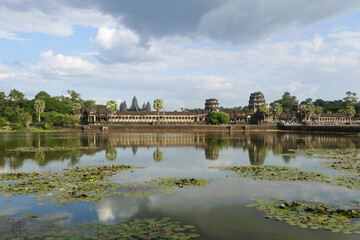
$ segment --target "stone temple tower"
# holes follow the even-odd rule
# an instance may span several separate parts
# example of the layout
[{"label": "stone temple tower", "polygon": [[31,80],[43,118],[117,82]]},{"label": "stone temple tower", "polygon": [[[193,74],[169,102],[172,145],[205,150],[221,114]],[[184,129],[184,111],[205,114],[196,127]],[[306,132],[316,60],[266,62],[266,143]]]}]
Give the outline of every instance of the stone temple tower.
[{"label": "stone temple tower", "polygon": [[214,111],[219,111],[219,106],[218,99],[214,99],[214,98],[212,99],[207,99],[205,103],[205,110],[207,110],[211,112]]},{"label": "stone temple tower", "polygon": [[262,104],[265,103],[265,99],[263,93],[259,92],[253,92],[255,93],[251,93],[249,101],[249,109],[251,109],[254,113],[257,112]]}]

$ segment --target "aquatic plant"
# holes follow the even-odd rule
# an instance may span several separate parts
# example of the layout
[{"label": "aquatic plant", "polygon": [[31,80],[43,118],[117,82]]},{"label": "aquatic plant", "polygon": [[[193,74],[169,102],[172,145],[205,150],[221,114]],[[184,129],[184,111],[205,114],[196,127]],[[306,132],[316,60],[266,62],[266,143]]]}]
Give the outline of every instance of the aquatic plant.
[{"label": "aquatic plant", "polygon": [[[44,199],[49,199],[51,203],[59,203],[59,206],[65,205],[74,202],[84,201],[89,202],[96,202],[103,201],[106,197],[120,195],[127,197],[143,197],[158,193],[172,193],[177,189],[190,186],[203,187],[209,183],[209,180],[198,178],[157,178],[144,183],[130,185],[126,184],[112,183],[108,182],[110,177],[122,171],[133,169],[135,167],[128,165],[106,165],[102,166],[96,166],[78,167],[71,169],[64,169],[57,172],[46,172],[40,173],[36,172],[30,173],[15,171],[11,173],[6,173],[0,174],[0,195],[8,197],[16,195],[27,194],[33,197],[40,201]],[[172,186],[178,186],[175,188]]]},{"label": "aquatic plant", "polygon": [[115,189],[128,186],[115,183],[111,183],[107,182],[108,178],[122,171],[126,171],[135,167],[128,165],[105,165],[103,166],[96,166],[78,167],[71,169],[64,169],[57,172],[46,172],[40,173],[36,172],[30,173],[15,171],[11,173],[6,173],[0,174],[0,195],[3,195],[7,197],[15,195],[26,194],[32,195],[34,197],[38,200],[48,199],[52,202],[59,203],[63,205],[76,201],[93,201],[95,202],[104,200],[105,197],[116,195]]},{"label": "aquatic plant", "polygon": [[210,167],[212,169],[218,169],[222,171],[234,171],[237,177],[244,177],[262,180],[275,181],[315,181],[320,182],[331,183],[329,177],[323,174],[311,172],[304,172],[297,168],[291,168],[283,166],[244,166],[238,165],[240,166],[220,167],[222,166]]},{"label": "aquatic plant", "polygon": [[218,169],[222,171],[233,171],[236,173],[235,177],[242,177],[251,178],[255,180],[280,181],[304,181],[319,182],[324,183],[335,186],[344,186],[351,189],[360,189],[360,182],[359,175],[354,173],[338,176],[329,176],[324,174],[312,172],[305,172],[297,168],[291,168],[283,166],[230,166],[228,167],[217,166],[209,168],[213,169]]},{"label": "aquatic plant", "polygon": [[116,225],[109,225],[98,223],[85,223],[79,224],[69,230],[57,224],[61,221],[68,220],[67,216],[46,220],[40,220],[41,215],[37,215],[32,213],[24,213],[19,216],[0,216],[0,233],[2,239],[83,239],[164,239],[177,239],[184,240],[199,237],[198,229],[191,225],[181,225],[180,222],[176,222],[171,219],[166,217],[159,219],[152,218],[136,219],[129,221],[123,221]]},{"label": "aquatic plant", "polygon": [[135,219],[131,221],[124,221],[117,225],[108,225],[96,223],[86,224],[82,224],[76,225],[79,229],[80,236],[91,237],[96,237],[96,239],[167,239],[176,239],[183,240],[200,237],[198,230],[192,225],[182,225],[178,222],[172,221],[171,218],[164,218],[160,219],[150,218],[146,218],[142,219]]},{"label": "aquatic plant", "polygon": [[324,204],[317,202],[312,202],[301,200],[297,200],[290,202],[283,200],[273,200],[268,202],[263,200],[253,199],[257,203],[255,204],[247,205],[247,207],[255,207],[261,212],[265,213],[265,218],[270,218],[279,221],[284,221],[291,225],[296,225],[302,228],[323,229],[335,232],[341,232],[347,234],[355,233],[360,234],[360,202],[356,201],[348,202],[344,204],[348,208],[340,208],[337,206]]},{"label": "aquatic plant", "polygon": [[292,149],[288,150],[293,153],[286,155],[293,156],[299,156],[303,155],[308,157],[324,159],[328,159],[330,161],[323,161],[322,164],[327,168],[331,168],[340,171],[351,173],[355,173],[360,174],[360,158],[358,155],[360,151],[359,149]]}]

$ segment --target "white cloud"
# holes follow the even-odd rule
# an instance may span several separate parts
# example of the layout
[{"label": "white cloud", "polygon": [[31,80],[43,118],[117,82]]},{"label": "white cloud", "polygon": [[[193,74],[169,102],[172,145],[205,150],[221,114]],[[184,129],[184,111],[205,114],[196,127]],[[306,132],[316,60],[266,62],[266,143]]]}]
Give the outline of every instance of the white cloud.
[{"label": "white cloud", "polygon": [[153,46],[149,42],[148,46],[143,46],[140,44],[140,40],[139,36],[132,31],[124,27],[120,27],[119,31],[118,29],[112,28],[103,27],[99,29],[96,38],[90,40],[97,49],[99,49],[99,54],[98,56],[100,61],[106,63],[131,62],[140,62],[155,61],[159,58],[161,54],[158,49]]},{"label": "white cloud", "polygon": [[31,71],[43,74],[44,73],[50,75],[54,75],[53,77],[57,76],[74,75],[83,75],[84,73],[88,74],[95,70],[95,66],[92,64],[80,58],[72,56],[65,56],[61,54],[53,55],[52,51],[41,52],[41,59],[39,63],[35,66],[31,67]]},{"label": "white cloud", "polygon": [[112,17],[105,15],[97,10],[95,9],[82,9],[70,8],[56,1],[50,1],[40,4],[31,1],[26,3],[19,1],[17,6],[11,6],[12,2],[3,3],[0,9],[0,31],[4,33],[0,35],[5,35],[8,39],[19,40],[21,39],[12,31],[23,32],[37,32],[61,36],[67,36],[73,33],[72,25],[79,24],[85,26],[99,27],[104,26],[114,26],[115,22]]},{"label": "white cloud", "polygon": [[0,31],[0,38],[8,39],[11,40],[24,41],[31,40],[29,39],[24,39],[19,37],[15,34],[7,31],[1,30]]},{"label": "white cloud", "polygon": [[347,47],[352,48],[358,50],[360,50],[360,32],[342,31],[343,32],[331,33],[328,36],[332,38],[336,39],[336,41],[337,47],[342,48]]}]

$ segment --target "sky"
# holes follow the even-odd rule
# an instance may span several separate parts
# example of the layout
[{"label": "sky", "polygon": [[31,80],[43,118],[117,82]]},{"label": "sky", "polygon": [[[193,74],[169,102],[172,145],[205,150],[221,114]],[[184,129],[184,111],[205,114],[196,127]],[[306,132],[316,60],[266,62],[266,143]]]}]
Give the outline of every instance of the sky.
[{"label": "sky", "polygon": [[129,106],[134,95],[140,104],[159,98],[163,99],[166,110],[179,110],[183,108],[204,108],[205,99],[217,98],[222,107],[247,106],[251,92],[262,91],[268,104],[278,99],[287,91],[302,101],[308,98],[330,100],[343,99],[347,90],[360,94],[360,0],[354,0],[180,0],[86,0],[0,0],[0,90],[8,94],[12,88],[22,91],[28,99],[33,99],[38,92],[44,90],[52,96],[66,95],[68,90],[73,90],[81,94],[82,99],[93,99],[99,104],[104,104],[109,100],[126,101]]}]

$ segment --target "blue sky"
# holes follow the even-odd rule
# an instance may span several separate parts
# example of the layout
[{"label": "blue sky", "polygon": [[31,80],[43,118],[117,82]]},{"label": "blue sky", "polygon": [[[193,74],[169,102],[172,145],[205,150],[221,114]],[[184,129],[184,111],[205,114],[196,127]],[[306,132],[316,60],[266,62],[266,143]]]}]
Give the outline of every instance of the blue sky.
[{"label": "blue sky", "polygon": [[184,0],[140,0],[136,1],[114,0],[103,1],[97,0],[82,1],[74,0],[28,0],[0,1],[0,90],[7,94],[14,88],[24,92],[28,99],[32,99],[39,91],[44,90],[53,96],[66,95],[66,90],[76,90],[85,99],[94,99],[100,105],[111,99],[130,102],[135,94],[140,104],[162,97],[166,110],[178,110],[182,108],[202,108],[206,98],[218,98],[221,106],[228,107],[247,105],[250,93],[262,90],[268,103],[280,98],[286,90],[301,101],[307,98],[329,100],[342,99],[349,90],[360,94],[360,0],[299,0],[295,1],[277,0],[200,0],[196,1]]}]

